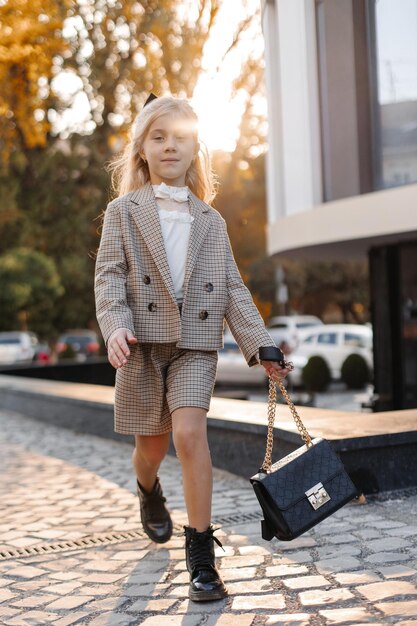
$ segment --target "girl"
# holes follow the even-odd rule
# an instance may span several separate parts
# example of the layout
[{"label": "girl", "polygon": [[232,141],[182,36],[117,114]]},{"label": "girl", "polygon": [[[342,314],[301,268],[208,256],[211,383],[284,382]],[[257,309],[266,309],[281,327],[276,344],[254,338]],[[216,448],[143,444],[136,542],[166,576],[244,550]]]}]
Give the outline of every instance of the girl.
[{"label": "girl", "polygon": [[[132,459],[136,475],[141,518],[144,530],[153,541],[164,544],[172,535],[172,523],[158,477],[158,469],[168,450],[170,431],[182,469],[184,494],[189,525],[184,526],[186,562],[190,577],[189,598],[194,601],[216,600],[225,596],[227,591],[215,566],[213,541],[218,542],[211,524],[212,468],[207,439],[206,417],[214,387],[219,347],[223,346],[224,319],[226,320],[249,366],[259,363],[259,346],[275,346],[241,277],[232,252],[225,221],[209,203],[214,197],[214,182],[207,153],[198,142],[197,118],[188,101],[168,96],[157,98],[152,93],[133,124],[130,141],[123,154],[109,166],[117,196],[107,207],[96,265],[95,286],[97,317],[107,348],[109,361],[116,368],[115,411],[115,432],[134,435],[135,443]],[[289,373],[274,361],[261,361],[266,371],[275,381]]]}]

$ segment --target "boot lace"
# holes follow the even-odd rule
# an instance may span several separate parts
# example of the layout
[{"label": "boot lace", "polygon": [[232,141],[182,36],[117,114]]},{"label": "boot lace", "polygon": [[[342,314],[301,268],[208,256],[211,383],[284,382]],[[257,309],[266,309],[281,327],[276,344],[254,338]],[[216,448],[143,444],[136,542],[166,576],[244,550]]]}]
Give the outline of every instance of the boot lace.
[{"label": "boot lace", "polygon": [[219,547],[223,548],[222,544],[218,538],[213,535],[214,530],[209,530],[202,533],[194,533],[190,541],[189,552],[190,560],[192,568],[205,568],[212,569],[214,566],[213,559],[210,548],[210,540],[211,538],[216,542]]}]

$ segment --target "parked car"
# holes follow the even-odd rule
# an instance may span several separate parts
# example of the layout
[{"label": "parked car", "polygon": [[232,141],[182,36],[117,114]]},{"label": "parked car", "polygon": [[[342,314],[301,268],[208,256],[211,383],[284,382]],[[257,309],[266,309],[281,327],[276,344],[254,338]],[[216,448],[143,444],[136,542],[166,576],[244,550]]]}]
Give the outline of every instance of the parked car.
[{"label": "parked car", "polygon": [[[257,365],[249,367],[236,341],[231,333],[226,332],[224,336],[224,348],[219,350],[219,355],[217,371],[217,384],[236,384],[249,385],[268,386],[268,377],[262,365]],[[298,386],[302,384],[302,370],[307,362],[307,358],[295,354],[286,357],[286,359],[293,362],[294,370],[287,376],[287,380],[294,386]]]},{"label": "parked car", "polygon": [[51,350],[49,346],[46,342],[42,342],[37,344],[35,348],[35,353],[33,359],[34,362],[40,364],[46,364],[51,362],[52,355],[51,354]]},{"label": "parked car", "polygon": [[8,332],[0,332],[0,364],[6,364],[23,363],[27,362],[29,363],[33,361],[38,343],[38,339],[35,333],[27,331],[12,331]]},{"label": "parked car", "polygon": [[81,329],[79,330],[70,330],[64,333],[60,336],[56,345],[56,351],[58,359],[67,358],[73,358],[79,361],[83,361],[87,359],[98,355],[100,348],[99,340],[97,335],[94,331]]},{"label": "parked car", "polygon": [[244,386],[264,386],[266,377],[264,368],[260,365],[249,367],[238,345],[233,337],[225,337],[224,342],[224,347],[218,351],[219,355],[217,369],[216,384],[240,384]]},{"label": "parked car", "polygon": [[326,362],[329,367],[333,381],[341,378],[341,368],[346,358],[351,354],[358,354],[362,356],[371,370],[373,369],[372,330],[369,326],[350,324],[328,324],[305,330],[302,334],[300,343],[292,356],[302,356],[308,359],[312,356],[321,356]]},{"label": "parked car", "polygon": [[308,328],[318,326],[322,326],[323,322],[317,317],[312,315],[292,315],[288,316],[278,316],[271,318],[267,327],[267,330],[278,347],[284,342],[288,345],[290,350],[294,350],[300,342],[300,332]]}]

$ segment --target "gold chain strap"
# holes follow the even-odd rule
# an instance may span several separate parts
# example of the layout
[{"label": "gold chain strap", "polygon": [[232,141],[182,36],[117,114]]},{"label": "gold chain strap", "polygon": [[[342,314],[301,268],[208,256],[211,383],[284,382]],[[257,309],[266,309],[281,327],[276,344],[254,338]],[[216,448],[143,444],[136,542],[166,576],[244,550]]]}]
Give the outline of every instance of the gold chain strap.
[{"label": "gold chain strap", "polygon": [[[267,473],[270,469],[272,462],[273,436],[274,423],[275,419],[276,401],[276,382],[269,376],[268,418],[268,427],[265,457],[261,467],[261,470]],[[312,442],[311,438],[301,419],[298,414],[294,405],[286,390],[282,380],[278,380],[278,385],[283,396],[289,407],[296,425],[303,440],[307,446],[311,446]]]}]

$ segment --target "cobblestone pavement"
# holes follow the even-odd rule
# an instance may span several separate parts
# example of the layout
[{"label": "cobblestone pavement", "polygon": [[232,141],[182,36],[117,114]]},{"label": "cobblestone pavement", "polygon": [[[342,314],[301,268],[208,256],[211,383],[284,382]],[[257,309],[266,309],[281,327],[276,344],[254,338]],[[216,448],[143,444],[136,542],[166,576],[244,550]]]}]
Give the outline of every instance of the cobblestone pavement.
[{"label": "cobblestone pavement", "polygon": [[182,524],[186,523],[179,464],[175,457],[167,457],[161,469],[161,480],[177,528],[171,541],[161,547],[154,544],[141,532],[131,459],[131,445],[58,429],[11,412],[0,412],[0,453],[2,461],[0,545],[0,624],[20,626],[70,625],[115,626],[271,626],[394,624],[401,626],[417,626],[417,496],[372,501],[366,505],[350,504],[306,534],[290,543],[261,540],[257,503],[248,480],[215,470],[214,519],[222,523],[219,533],[225,549],[216,548],[219,566],[230,591],[228,599],[198,605],[187,600],[188,578],[184,560]]}]

